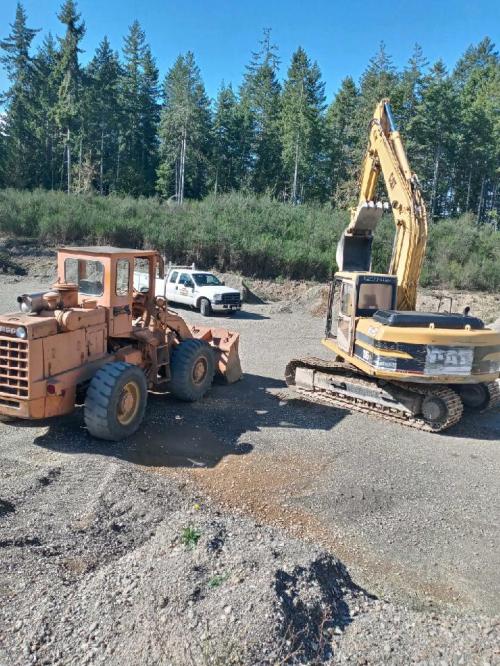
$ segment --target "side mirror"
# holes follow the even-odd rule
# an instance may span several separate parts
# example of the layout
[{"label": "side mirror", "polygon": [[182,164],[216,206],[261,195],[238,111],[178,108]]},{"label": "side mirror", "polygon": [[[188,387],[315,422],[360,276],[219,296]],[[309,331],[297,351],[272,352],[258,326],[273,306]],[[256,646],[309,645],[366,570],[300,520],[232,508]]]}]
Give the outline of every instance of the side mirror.
[{"label": "side mirror", "polygon": [[225,282],[223,279],[221,282],[221,285],[225,286]]}]

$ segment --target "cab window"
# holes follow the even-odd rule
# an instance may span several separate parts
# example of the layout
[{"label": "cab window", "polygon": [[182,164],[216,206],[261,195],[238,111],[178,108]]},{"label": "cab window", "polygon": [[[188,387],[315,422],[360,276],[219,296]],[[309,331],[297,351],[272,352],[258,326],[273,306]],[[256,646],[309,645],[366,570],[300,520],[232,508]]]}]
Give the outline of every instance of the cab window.
[{"label": "cab window", "polygon": [[199,286],[221,286],[220,280],[214,275],[207,273],[194,273],[192,277],[193,277],[195,283]]},{"label": "cab window", "polygon": [[179,275],[178,271],[173,271],[171,275],[169,281],[171,283],[175,283],[177,280],[178,275]]},{"label": "cab window", "polygon": [[65,281],[76,283],[81,294],[95,296],[102,296],[104,289],[104,267],[101,262],[94,260],[87,260],[71,257],[66,259],[64,265],[65,277]]},{"label": "cab window", "polygon": [[192,279],[189,274],[183,273],[180,276],[179,280],[179,284],[186,287],[190,288],[194,287],[194,283]]},{"label": "cab window", "polygon": [[343,283],[342,289],[341,306],[341,313],[345,315],[350,317],[352,314],[353,288],[351,283]]},{"label": "cab window", "polygon": [[139,289],[143,292],[147,292],[149,289],[149,259],[142,257],[134,257],[134,274],[140,273],[141,275],[140,279],[141,289]]},{"label": "cab window", "polygon": [[358,310],[368,311],[373,313],[378,310],[388,310],[392,309],[394,286],[392,283],[362,283],[359,289],[358,306]]},{"label": "cab window", "polygon": [[117,296],[128,296],[129,292],[130,284],[130,263],[128,259],[119,259],[116,264],[116,286],[115,291]]}]

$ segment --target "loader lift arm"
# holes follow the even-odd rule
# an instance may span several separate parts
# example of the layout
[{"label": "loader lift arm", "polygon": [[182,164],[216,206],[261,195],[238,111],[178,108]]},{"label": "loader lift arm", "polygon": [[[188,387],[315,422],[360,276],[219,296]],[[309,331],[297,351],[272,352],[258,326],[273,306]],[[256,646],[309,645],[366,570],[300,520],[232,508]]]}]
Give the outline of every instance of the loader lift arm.
[{"label": "loader lift arm", "polygon": [[425,206],[417,177],[410,169],[404,147],[399,133],[396,129],[388,99],[383,99],[377,106],[370,124],[369,141],[362,168],[360,193],[358,206],[351,211],[351,220],[340,241],[337,250],[337,262],[340,270],[353,271],[371,271],[371,247],[374,233],[383,211],[382,203],[375,201],[378,179],[383,175],[396,227],[396,231],[389,273],[397,276],[397,310],[414,310],[416,305],[416,294],[425,252],[427,237],[427,219]]}]

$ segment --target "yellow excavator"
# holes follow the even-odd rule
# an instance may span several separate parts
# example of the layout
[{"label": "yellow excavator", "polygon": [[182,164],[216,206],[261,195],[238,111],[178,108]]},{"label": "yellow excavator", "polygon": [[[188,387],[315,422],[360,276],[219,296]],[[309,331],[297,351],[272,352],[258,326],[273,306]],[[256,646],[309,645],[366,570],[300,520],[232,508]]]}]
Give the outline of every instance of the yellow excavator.
[{"label": "yellow excavator", "polygon": [[[468,313],[415,312],[417,290],[427,243],[427,216],[419,182],[410,169],[400,134],[396,129],[388,98],[377,104],[370,126],[368,146],[363,165],[358,206],[351,211],[350,223],[339,241],[336,258],[339,269],[330,287],[325,337],[321,342],[333,353],[330,361],[311,357],[294,359],[286,366],[285,377],[288,385],[311,401],[380,415],[384,418],[424,430],[436,432],[449,428],[460,420],[464,409],[482,411],[500,404],[500,333],[487,328],[482,321]],[[384,210],[391,207],[397,230],[388,274],[371,273],[372,242],[375,230]],[[383,204],[376,200],[378,179],[382,173],[390,203]]]}]

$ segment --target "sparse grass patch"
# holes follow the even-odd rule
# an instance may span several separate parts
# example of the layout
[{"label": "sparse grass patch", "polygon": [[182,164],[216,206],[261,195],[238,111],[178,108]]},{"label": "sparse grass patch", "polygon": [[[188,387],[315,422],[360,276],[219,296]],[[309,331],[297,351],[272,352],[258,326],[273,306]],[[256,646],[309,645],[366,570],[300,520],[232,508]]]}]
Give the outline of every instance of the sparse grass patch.
[{"label": "sparse grass patch", "polygon": [[182,530],[181,537],[181,542],[185,547],[189,549],[193,549],[196,547],[201,536],[201,531],[197,529],[192,526],[187,526]]},{"label": "sparse grass patch", "polygon": [[217,574],[214,575],[209,579],[207,584],[209,588],[214,589],[219,587],[229,578],[229,574],[226,572],[227,573]]}]

